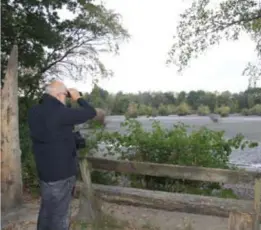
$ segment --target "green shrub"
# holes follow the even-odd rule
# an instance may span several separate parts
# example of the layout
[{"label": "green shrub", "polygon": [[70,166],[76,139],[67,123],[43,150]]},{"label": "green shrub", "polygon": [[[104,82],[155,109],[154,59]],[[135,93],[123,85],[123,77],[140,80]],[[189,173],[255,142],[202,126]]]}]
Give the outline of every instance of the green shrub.
[{"label": "green shrub", "polygon": [[21,123],[19,129],[20,141],[21,155],[22,171],[22,175],[24,187],[30,191],[31,192],[38,192],[39,188],[39,183],[36,168],[33,152],[32,154],[32,147],[29,132],[29,128],[27,124],[25,123]]},{"label": "green shrub", "polygon": [[178,109],[174,106],[176,105],[170,104],[168,106],[167,104],[168,115],[171,115],[176,114],[177,110]]},{"label": "green shrub", "polygon": [[254,115],[261,116],[261,104],[257,104],[250,109],[245,109],[247,108],[242,109],[241,114],[245,116]]},{"label": "green shrub", "polygon": [[230,111],[230,107],[226,106],[222,106],[218,108],[214,111],[217,113],[222,117],[226,117],[229,116]]},{"label": "green shrub", "polygon": [[191,112],[190,108],[188,104],[184,102],[182,102],[177,108],[176,113],[180,116],[182,116],[189,115]]},{"label": "green shrub", "polygon": [[201,105],[198,107],[197,114],[201,116],[205,116],[210,114],[210,110],[208,106]]},{"label": "green shrub", "polygon": [[[118,132],[110,133],[104,133],[102,138],[104,142],[114,147],[107,150],[112,154],[119,153],[118,158],[139,161],[172,164],[192,166],[199,166],[217,168],[229,168],[228,164],[229,156],[234,148],[244,147],[249,142],[244,142],[242,134],[228,140],[224,136],[224,132],[220,131],[214,131],[204,128],[188,133],[188,127],[183,124],[174,125],[173,129],[163,129],[158,122],[154,122],[152,131],[145,131],[140,123],[135,120],[127,120],[121,125],[126,128],[127,133],[123,134]],[[211,195],[213,189],[221,189],[219,185],[215,183],[210,183],[176,180],[162,177],[142,176],[135,176],[133,175],[129,177],[133,186],[149,189],[154,189],[175,192],[183,192],[201,194]],[[232,193],[229,196],[227,191],[226,196],[234,197]],[[220,192],[221,195],[225,193]]]},{"label": "green shrub", "polygon": [[151,114],[151,112],[152,108],[149,106],[142,104],[141,103],[138,107],[138,115],[141,116],[145,116],[149,114]]},{"label": "green shrub", "polygon": [[247,116],[251,115],[250,112],[250,110],[246,108],[244,108],[243,110],[242,108],[241,114],[245,116]]},{"label": "green shrub", "polygon": [[261,104],[256,104],[256,105],[252,107],[249,111],[250,115],[254,115],[261,116]]},{"label": "green shrub", "polygon": [[91,174],[91,179],[93,183],[108,185],[117,185],[118,181],[117,180],[117,174],[114,172],[106,172],[96,171],[92,171]]},{"label": "green shrub", "polygon": [[166,105],[160,104],[158,110],[159,115],[164,116],[170,115],[168,113],[168,109]]}]

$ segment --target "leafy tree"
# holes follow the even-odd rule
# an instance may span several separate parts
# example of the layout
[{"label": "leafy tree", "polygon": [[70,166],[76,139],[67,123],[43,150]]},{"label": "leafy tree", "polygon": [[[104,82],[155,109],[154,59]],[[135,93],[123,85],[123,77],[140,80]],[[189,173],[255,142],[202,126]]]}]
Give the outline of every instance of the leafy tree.
[{"label": "leafy tree", "polygon": [[210,110],[208,106],[201,105],[199,106],[197,111],[198,115],[204,116],[209,114],[210,112]]},{"label": "leafy tree", "polygon": [[183,102],[177,107],[177,114],[180,116],[189,115],[190,113],[190,109],[187,103]]},{"label": "leafy tree", "polygon": [[158,109],[159,115],[164,116],[170,115],[168,113],[168,109],[165,105],[161,104],[160,105]]},{"label": "leafy tree", "polygon": [[111,108],[113,104],[113,100],[112,96],[110,96],[109,92],[103,89],[96,84],[95,84],[90,94],[89,95],[85,95],[87,100],[90,101],[91,104],[97,108],[102,108],[108,112],[110,112]]},{"label": "leafy tree", "polygon": [[136,118],[138,115],[138,107],[136,103],[131,102],[128,107],[127,112],[126,110],[125,116],[128,118]]},{"label": "leafy tree", "polygon": [[[261,10],[259,1],[255,0],[230,0],[220,1],[200,0],[193,0],[193,2],[189,8],[185,10],[185,12],[180,15],[180,20],[177,27],[177,35],[174,36],[174,42],[170,51],[168,63],[172,62],[178,66],[180,72],[187,66],[189,65],[191,60],[202,54],[209,48],[220,43],[223,39],[228,40],[237,40],[243,32],[247,33],[256,43],[256,49],[259,61],[260,63],[261,45],[260,41],[261,29]],[[244,72],[244,73],[252,77],[255,82],[260,76],[260,70],[253,64],[249,64]]]},{"label": "leafy tree", "polygon": [[250,109],[257,104],[261,104],[261,88],[255,88],[247,89],[246,91],[237,93],[232,93],[228,91],[220,92],[207,92],[202,90],[186,92],[181,92],[176,94],[173,92],[139,92],[139,94],[118,92],[116,95],[110,93],[96,85],[87,97],[96,107],[100,107],[111,112],[112,115],[124,115],[128,108],[130,102],[137,103],[138,115],[145,116],[155,116],[159,114],[165,116],[172,114],[177,114],[179,109],[185,104],[189,107],[189,113],[199,112],[201,105],[208,107],[207,112],[215,112],[216,108],[222,107],[223,105],[229,107],[229,111],[232,113],[240,113],[244,108],[246,113]]},{"label": "leafy tree", "polygon": [[[126,30],[122,26],[120,20],[120,15],[111,10],[106,9],[103,3],[99,3],[89,0],[84,1],[62,0],[58,1],[50,0],[43,1],[27,0],[3,0],[1,3],[1,19],[2,23],[1,34],[1,76],[5,76],[7,61],[11,50],[14,44],[18,45],[18,54],[19,67],[18,71],[19,89],[20,101],[20,135],[24,140],[28,142],[21,145],[22,153],[23,175],[24,181],[30,183],[31,185],[38,186],[35,179],[35,167],[30,149],[28,137],[27,128],[23,126],[25,120],[27,109],[38,100],[46,81],[54,77],[58,78],[69,77],[76,80],[81,78],[85,79],[88,77],[96,80],[97,77],[107,77],[111,75],[111,71],[107,70],[99,58],[99,52],[118,52],[120,42],[126,40],[129,36]],[[59,13],[65,10],[74,16],[69,18],[62,18]],[[8,79],[1,78],[2,88],[8,88]],[[16,173],[19,172],[18,157],[17,161]],[[14,198],[14,195],[10,193],[8,196]],[[19,151],[14,145],[12,149]],[[4,154],[9,154],[6,150]],[[16,144],[20,142],[14,141]]]},{"label": "leafy tree", "polygon": [[126,112],[130,102],[130,98],[126,95],[121,92],[119,92],[115,95],[115,99],[113,104],[112,113],[115,114],[119,115],[120,114],[125,114],[125,112]]},{"label": "leafy tree", "polygon": [[177,101],[176,100],[177,104],[179,104],[185,101],[187,97],[187,95],[185,91],[181,91],[179,94],[178,92]]},{"label": "leafy tree", "polygon": [[230,111],[230,107],[222,105],[221,107],[217,108],[215,112],[219,114],[219,115],[223,117],[227,117],[229,115]]},{"label": "leafy tree", "polygon": [[139,116],[143,116],[148,115],[146,116],[151,116],[152,112],[152,108],[149,106],[142,104],[140,104],[138,108],[138,114]]},{"label": "leafy tree", "polygon": [[[115,52],[117,53],[120,41],[127,39],[129,36],[126,30],[122,26],[120,22],[120,16],[112,10],[107,10],[102,3],[97,4],[93,1],[81,1],[65,0],[57,1],[49,0],[42,2],[25,0],[3,0],[1,3],[2,10],[1,18],[2,22],[1,39],[1,75],[3,76],[11,47],[16,43],[19,49],[19,61],[20,65],[19,74],[19,87],[27,99],[29,97],[34,97],[44,84],[46,80],[55,77],[62,78],[64,75],[74,79],[99,76],[105,77],[111,74],[105,67],[99,58],[99,52]],[[59,11],[67,9],[67,12],[74,15],[74,17],[66,19],[61,18]]]},{"label": "leafy tree", "polygon": [[188,94],[186,99],[189,105],[190,106],[191,106],[193,110],[196,110],[201,103],[202,98],[205,96],[205,92],[201,90],[199,91],[190,91]]},{"label": "leafy tree", "polygon": [[[249,98],[250,96],[252,101],[252,105],[255,104],[261,104],[261,88],[249,88],[251,89],[247,89],[245,92],[245,95],[246,93]],[[249,107],[251,107],[250,104]]]},{"label": "leafy tree", "polygon": [[176,114],[176,109],[175,105],[171,104],[169,104],[168,103],[167,108],[168,115],[171,115]]},{"label": "leafy tree", "polygon": [[254,115],[261,116],[261,104],[257,104],[250,109],[246,109],[242,110],[242,114],[247,116],[250,115]]}]

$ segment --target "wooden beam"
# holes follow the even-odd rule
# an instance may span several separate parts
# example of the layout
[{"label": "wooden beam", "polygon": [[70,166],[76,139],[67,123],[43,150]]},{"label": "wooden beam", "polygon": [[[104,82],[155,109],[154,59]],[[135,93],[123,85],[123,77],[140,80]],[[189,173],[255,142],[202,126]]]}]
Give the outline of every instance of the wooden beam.
[{"label": "wooden beam", "polygon": [[252,214],[235,211],[229,213],[228,228],[228,230],[253,230],[254,228],[254,215]]},{"label": "wooden beam", "polygon": [[231,170],[201,167],[185,166],[165,164],[161,164],[145,162],[141,162],[118,160],[113,160],[104,158],[100,158],[88,157],[88,161],[92,164],[93,169],[97,170],[101,170],[112,171],[130,174],[135,174],[166,177],[177,179],[182,179],[200,181],[204,181],[213,182],[234,184],[241,183],[248,183],[255,180],[257,178],[261,178],[261,173],[255,172],[249,172],[241,170]]},{"label": "wooden beam", "polygon": [[81,193],[79,205],[79,210],[77,215],[76,218],[77,221],[88,223],[92,223],[100,219],[101,211],[101,206],[93,191],[93,189],[91,179],[89,164],[87,160],[85,160],[87,159],[83,160],[79,163],[81,175],[83,182],[84,186],[81,190]]},{"label": "wooden beam", "polygon": [[[190,213],[209,215],[225,217],[228,217],[230,212],[239,210],[246,213],[253,213],[253,202],[251,201],[232,199],[224,199],[220,198],[186,194],[178,193],[173,193],[158,191],[154,191],[139,189],[115,186],[101,185],[94,184],[93,187],[97,195],[103,200],[107,202],[137,206],[146,207],[170,211],[176,211]],[[76,189],[78,195],[81,188],[81,182],[78,182]]]},{"label": "wooden beam", "polygon": [[260,216],[261,200],[260,202],[261,198],[261,178],[257,179],[256,178],[254,189],[254,207],[255,217],[254,230],[260,230],[260,226],[259,223],[260,225],[259,219],[258,217]]}]

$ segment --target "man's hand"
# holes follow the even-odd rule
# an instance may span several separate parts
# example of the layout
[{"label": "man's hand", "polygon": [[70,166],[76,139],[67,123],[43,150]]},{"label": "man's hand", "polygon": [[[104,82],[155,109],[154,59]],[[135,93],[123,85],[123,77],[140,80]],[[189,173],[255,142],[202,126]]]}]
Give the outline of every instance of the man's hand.
[{"label": "man's hand", "polygon": [[71,99],[74,101],[76,101],[81,97],[79,92],[75,89],[73,88],[72,88],[68,89],[68,90],[71,96]]},{"label": "man's hand", "polygon": [[100,123],[105,124],[105,111],[99,108],[95,108],[97,114],[95,118],[93,119],[99,121]]}]

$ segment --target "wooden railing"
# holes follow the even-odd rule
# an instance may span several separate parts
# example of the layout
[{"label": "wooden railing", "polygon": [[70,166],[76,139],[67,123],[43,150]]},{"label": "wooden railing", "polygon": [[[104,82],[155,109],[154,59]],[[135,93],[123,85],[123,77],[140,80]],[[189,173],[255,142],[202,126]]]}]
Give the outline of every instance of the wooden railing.
[{"label": "wooden railing", "polygon": [[241,221],[244,226],[243,230],[259,230],[260,223],[261,177],[261,173],[257,172],[247,172],[243,170],[232,170],[211,168],[175,165],[151,163],[147,162],[139,162],[119,160],[114,160],[102,158],[87,157],[88,162],[93,170],[101,170],[118,172],[126,174],[134,174],[154,176],[188,180],[236,184],[253,182],[254,186],[254,201],[231,199],[227,199],[195,195],[174,193],[155,191],[115,186],[97,185],[93,186],[97,193],[103,199],[110,202],[131,204],[132,205],[138,205],[174,211],[192,212],[211,215],[224,216],[229,216],[229,230],[241,229],[237,224]]}]

